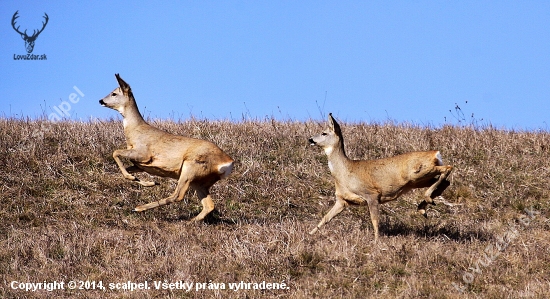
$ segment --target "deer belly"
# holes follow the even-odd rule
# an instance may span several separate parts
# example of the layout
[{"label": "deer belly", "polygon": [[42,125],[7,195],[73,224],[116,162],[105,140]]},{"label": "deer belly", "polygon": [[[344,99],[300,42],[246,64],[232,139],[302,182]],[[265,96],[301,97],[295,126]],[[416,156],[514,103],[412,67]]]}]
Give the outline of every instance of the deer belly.
[{"label": "deer belly", "polygon": [[155,165],[155,163],[145,164],[135,164],[134,162],[135,165],[144,171],[150,174],[162,177],[169,177],[171,178],[178,179],[180,175],[181,171],[181,164],[176,164],[170,165],[172,164],[164,165]]}]

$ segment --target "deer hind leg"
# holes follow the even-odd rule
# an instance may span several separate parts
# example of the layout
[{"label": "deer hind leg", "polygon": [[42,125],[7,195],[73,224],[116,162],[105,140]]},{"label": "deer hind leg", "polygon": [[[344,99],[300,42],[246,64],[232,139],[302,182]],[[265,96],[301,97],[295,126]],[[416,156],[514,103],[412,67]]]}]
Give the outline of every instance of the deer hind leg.
[{"label": "deer hind leg", "polygon": [[201,201],[203,207],[201,212],[200,213],[200,214],[193,218],[190,222],[196,222],[204,220],[204,218],[214,210],[214,203],[209,193],[208,188],[198,188],[196,189],[197,195]]},{"label": "deer hind leg", "polygon": [[177,201],[181,201],[184,197],[191,183],[192,179],[189,175],[187,169],[185,162],[175,191],[169,196],[163,199],[136,207],[133,211],[138,212],[144,211],[153,208],[161,206],[172,203]]},{"label": "deer hind leg", "polygon": [[316,228],[309,232],[309,234],[313,234],[317,232],[320,227],[327,223],[334,217],[340,213],[348,204],[343,198],[338,197],[337,196],[335,205],[332,208],[322,219],[319,223]]},{"label": "deer hind leg", "polygon": [[142,170],[134,166],[132,166],[125,168],[120,158],[121,157],[127,158],[131,160],[138,161],[145,160],[141,154],[135,150],[131,150],[125,149],[127,150],[115,150],[113,153],[113,157],[124,177],[129,180],[134,181],[144,186],[148,187],[156,185],[158,183],[151,181],[142,181],[130,173],[141,172]]},{"label": "deer hind leg", "polygon": [[421,202],[418,206],[418,211],[425,217],[427,217],[426,208],[428,204],[435,205],[433,199],[441,195],[446,188],[450,185],[450,181],[446,179],[452,170],[452,166],[437,166],[436,168],[440,173],[439,178],[426,190],[425,195],[426,199]]}]

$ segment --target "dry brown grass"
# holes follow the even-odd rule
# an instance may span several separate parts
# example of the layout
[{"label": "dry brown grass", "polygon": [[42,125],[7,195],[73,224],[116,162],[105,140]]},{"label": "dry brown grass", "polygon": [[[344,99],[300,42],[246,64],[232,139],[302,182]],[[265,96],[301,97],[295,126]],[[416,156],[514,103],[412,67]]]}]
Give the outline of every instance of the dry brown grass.
[{"label": "dry brown grass", "polygon": [[[356,158],[377,158],[417,150],[440,149],[446,162],[455,166],[451,185],[444,194],[448,205],[440,203],[428,210],[427,221],[416,213],[416,204],[423,198],[419,191],[382,206],[380,244],[374,244],[367,207],[351,207],[313,236],[307,234],[333,204],[333,187],[323,151],[307,145],[307,138],[320,131],[324,124],[273,121],[269,120],[237,123],[195,120],[178,123],[165,121],[152,123],[170,132],[211,140],[237,160],[234,174],[211,189],[218,209],[204,224],[188,226],[186,222],[200,211],[200,204],[195,197],[187,197],[185,201],[137,214],[130,211],[137,205],[168,195],[175,187],[175,180],[159,179],[161,186],[146,188],[124,180],[110,154],[125,145],[120,121],[51,123],[40,121],[0,119],[0,272],[2,279],[1,298],[9,298],[386,298],[550,298],[549,180],[550,160],[550,133],[518,132],[498,130],[490,127],[476,129],[455,127],[427,128],[403,124],[342,124],[349,156]],[[11,281],[38,282],[75,280],[103,281],[105,288],[111,283],[154,281],[224,282],[286,282],[290,289],[255,291],[209,290],[195,291],[139,290],[134,292],[113,290],[72,290],[27,292],[10,288]],[[457,291],[452,283],[466,287],[464,294]],[[537,211],[532,217],[526,216],[525,207]],[[470,285],[463,281],[466,272],[466,279],[474,278]],[[506,248],[494,249],[504,243],[508,240]]]}]

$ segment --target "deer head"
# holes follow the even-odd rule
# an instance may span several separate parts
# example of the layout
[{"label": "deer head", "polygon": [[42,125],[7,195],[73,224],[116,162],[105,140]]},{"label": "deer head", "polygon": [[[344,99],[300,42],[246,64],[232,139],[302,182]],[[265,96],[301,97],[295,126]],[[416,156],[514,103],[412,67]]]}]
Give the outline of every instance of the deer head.
[{"label": "deer head", "polygon": [[20,26],[16,27],[16,19],[19,18],[18,14],[18,10],[13,14],[12,21],[11,20],[12,26],[17,33],[19,33],[25,42],[25,46],[27,51],[27,53],[32,53],[34,46],[35,41],[39,34],[43,31],[47,24],[49,19],[48,15],[45,12],[45,16],[42,16],[45,18],[45,22],[43,22],[43,27],[39,30],[33,30],[33,34],[30,36],[27,35],[27,29],[23,32],[19,31]]}]

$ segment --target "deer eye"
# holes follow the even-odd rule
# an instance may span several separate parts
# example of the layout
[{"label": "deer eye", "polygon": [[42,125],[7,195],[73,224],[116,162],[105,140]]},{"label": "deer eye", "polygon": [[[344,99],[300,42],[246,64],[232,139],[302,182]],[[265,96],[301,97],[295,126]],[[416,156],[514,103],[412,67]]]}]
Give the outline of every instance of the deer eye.
[{"label": "deer eye", "polygon": [[117,96],[117,94],[113,92],[111,96],[114,96],[112,97]]},{"label": "deer eye", "polygon": [[328,134],[324,132],[320,135],[325,136]]}]

